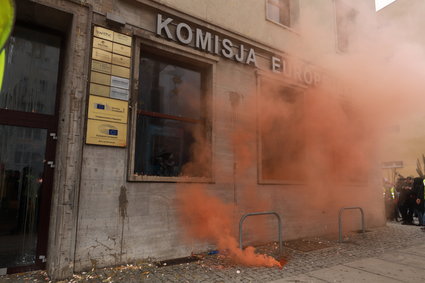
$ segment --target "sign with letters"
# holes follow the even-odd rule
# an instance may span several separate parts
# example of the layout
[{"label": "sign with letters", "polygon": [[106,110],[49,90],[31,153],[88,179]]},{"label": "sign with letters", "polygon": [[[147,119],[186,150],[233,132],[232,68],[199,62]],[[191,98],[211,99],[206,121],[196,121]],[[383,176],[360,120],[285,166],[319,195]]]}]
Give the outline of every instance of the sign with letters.
[{"label": "sign with letters", "polygon": [[387,162],[382,162],[382,169],[386,169],[399,168],[403,168],[403,166],[404,168],[403,161],[389,161]]},{"label": "sign with letters", "polygon": [[[189,46],[202,51],[236,61],[236,62],[257,67],[257,55],[255,49],[244,44],[218,34],[214,34],[214,32],[205,30],[199,27],[193,27],[189,24],[181,21],[176,21],[172,18],[157,14],[156,33],[157,35],[184,45]],[[314,86],[319,84],[322,78],[320,72],[312,65],[306,62],[292,58],[283,57],[276,54],[270,57],[270,67],[271,71],[292,79],[309,86]]]},{"label": "sign with letters", "polygon": [[119,88],[111,87],[110,92],[110,97],[113,98],[128,101],[129,97],[129,90]]},{"label": "sign with letters", "polygon": [[93,95],[89,97],[88,118],[90,119],[94,119],[113,122],[123,123],[127,123],[128,115],[128,104],[124,101],[97,96]]},{"label": "sign with letters", "polygon": [[126,147],[127,128],[127,124],[118,123],[96,120],[92,119],[88,119],[87,124],[86,143],[88,144],[101,145],[122,147]]},{"label": "sign with letters", "polygon": [[128,114],[128,102],[130,94],[130,76],[132,48],[132,39],[130,36],[113,31],[99,26],[95,26],[93,31],[92,54],[88,106],[86,137],[86,143],[89,144],[120,147],[125,147],[126,143]]},{"label": "sign with letters", "polygon": [[94,71],[103,73],[107,74],[111,74],[112,70],[112,65],[108,63],[94,60],[92,60],[91,70]]}]

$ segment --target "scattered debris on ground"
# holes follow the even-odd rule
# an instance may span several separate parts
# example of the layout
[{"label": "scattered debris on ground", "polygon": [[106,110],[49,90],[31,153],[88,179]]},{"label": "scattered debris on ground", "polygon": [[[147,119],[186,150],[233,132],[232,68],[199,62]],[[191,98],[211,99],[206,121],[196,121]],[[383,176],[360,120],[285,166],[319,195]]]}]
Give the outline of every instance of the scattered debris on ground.
[{"label": "scattered debris on ground", "polygon": [[356,233],[344,234],[344,243],[338,243],[336,239],[322,238],[314,238],[285,241],[283,247],[283,253],[279,255],[279,246],[277,242],[256,246],[257,253],[268,255],[277,259],[284,268],[246,267],[235,264],[227,256],[226,251],[210,251],[198,254],[194,254],[186,258],[163,261],[148,260],[138,261],[132,264],[103,268],[96,268],[75,274],[67,280],[55,281],[51,280],[45,271],[38,271],[0,276],[0,283],[22,283],[31,282],[66,283],[88,282],[93,283],[123,282],[127,283],[140,282],[220,282],[235,281],[248,278],[253,282],[263,282],[305,273],[313,270],[352,261],[364,257],[375,256],[384,252],[425,242],[425,234],[416,226],[403,226],[397,223],[391,223],[386,227],[371,229],[369,233],[361,234]]}]

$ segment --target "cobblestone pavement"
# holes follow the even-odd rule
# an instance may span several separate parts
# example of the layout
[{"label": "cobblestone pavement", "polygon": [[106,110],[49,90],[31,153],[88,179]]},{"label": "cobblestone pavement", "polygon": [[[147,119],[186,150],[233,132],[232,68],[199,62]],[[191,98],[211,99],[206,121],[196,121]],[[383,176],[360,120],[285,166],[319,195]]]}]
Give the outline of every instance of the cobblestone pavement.
[{"label": "cobblestone pavement", "polygon": [[[60,283],[83,282],[183,282],[266,282],[302,274],[323,268],[330,267],[368,257],[375,257],[384,253],[425,243],[425,232],[416,226],[401,225],[401,223],[389,222],[386,227],[372,229],[364,234],[354,233],[345,238],[343,243],[337,243],[336,239],[315,238],[307,240],[286,242],[283,251],[283,257],[289,262],[281,269],[277,268],[249,267],[236,266],[229,264],[224,256],[219,254],[209,255],[200,255],[200,260],[188,263],[162,265],[160,268],[154,262],[142,262],[130,265],[99,269],[75,274],[71,279],[59,281]],[[53,282],[48,277],[45,271],[38,271],[12,275],[0,276],[0,283],[7,282]],[[274,244],[257,248],[261,252],[265,252],[270,255],[276,255],[278,251],[278,246]]]}]

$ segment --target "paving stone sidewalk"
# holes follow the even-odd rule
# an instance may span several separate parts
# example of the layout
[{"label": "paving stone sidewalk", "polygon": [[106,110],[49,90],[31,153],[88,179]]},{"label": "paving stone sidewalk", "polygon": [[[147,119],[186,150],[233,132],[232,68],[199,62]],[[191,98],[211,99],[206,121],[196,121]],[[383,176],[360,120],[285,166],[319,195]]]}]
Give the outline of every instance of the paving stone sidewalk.
[{"label": "paving stone sidewalk", "polygon": [[[168,282],[245,282],[311,282],[313,277],[309,277],[305,274],[318,274],[323,270],[328,273],[334,271],[344,272],[347,264],[355,264],[362,260],[372,260],[370,258],[384,257],[392,253],[397,259],[397,251],[408,248],[422,247],[425,257],[425,232],[416,226],[403,225],[393,222],[389,222],[386,227],[371,229],[366,234],[354,233],[345,238],[343,243],[337,243],[336,239],[317,238],[301,241],[291,241],[285,243],[283,256],[289,261],[283,269],[275,268],[258,268],[236,266],[229,264],[221,254],[207,255],[200,255],[201,259],[194,262],[171,265],[163,265],[159,267],[153,262],[144,262],[123,266],[99,269],[76,274],[67,280],[57,281],[61,283],[86,282]],[[48,277],[45,271],[32,272],[5,276],[0,276],[0,283],[7,282],[53,282]],[[275,256],[278,249],[276,244],[257,248],[261,251]],[[386,278],[387,282],[392,282],[390,278]],[[321,282],[321,279],[312,281]]]}]

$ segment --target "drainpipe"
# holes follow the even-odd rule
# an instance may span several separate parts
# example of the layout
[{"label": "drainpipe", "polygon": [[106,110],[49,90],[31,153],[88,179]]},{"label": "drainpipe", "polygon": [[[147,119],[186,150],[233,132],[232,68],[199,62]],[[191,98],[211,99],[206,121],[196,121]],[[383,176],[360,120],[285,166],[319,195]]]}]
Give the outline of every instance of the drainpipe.
[{"label": "drainpipe", "polygon": [[[235,92],[229,92],[229,99],[231,104],[232,110],[232,130],[234,134],[236,129],[237,113],[237,109],[240,103],[241,96],[239,93]],[[232,140],[233,161],[233,183],[234,203],[235,208],[237,205],[237,169],[236,150],[236,146],[234,142]]]}]

